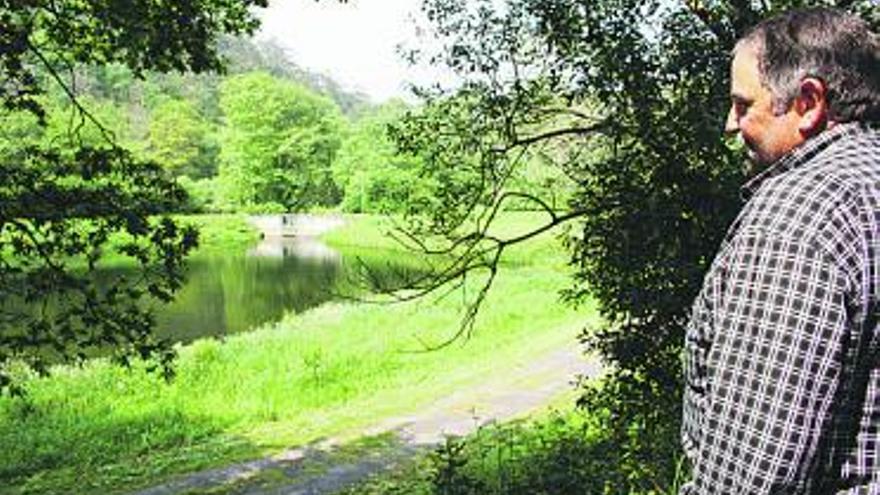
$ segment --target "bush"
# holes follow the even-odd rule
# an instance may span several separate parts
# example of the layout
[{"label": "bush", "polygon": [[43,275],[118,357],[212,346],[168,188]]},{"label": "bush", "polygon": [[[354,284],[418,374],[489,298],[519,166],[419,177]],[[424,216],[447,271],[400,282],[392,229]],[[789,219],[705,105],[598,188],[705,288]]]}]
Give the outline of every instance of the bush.
[{"label": "bush", "polygon": [[654,486],[634,489],[619,468],[621,464],[632,463],[618,447],[619,441],[614,432],[605,428],[608,411],[594,411],[591,415],[580,411],[563,414],[557,412],[542,421],[493,424],[482,427],[474,434],[463,438],[449,437],[445,443],[421,459],[394,474],[377,478],[349,490],[348,495],[410,494],[441,495],[525,495],[606,494],[610,493],[653,494],[667,493],[662,489]]},{"label": "bush", "polygon": [[201,213],[214,212],[219,211],[216,202],[216,180],[212,178],[200,179],[193,179],[188,176],[184,175],[177,178],[177,182],[187,193],[188,197],[185,209],[187,213]]}]

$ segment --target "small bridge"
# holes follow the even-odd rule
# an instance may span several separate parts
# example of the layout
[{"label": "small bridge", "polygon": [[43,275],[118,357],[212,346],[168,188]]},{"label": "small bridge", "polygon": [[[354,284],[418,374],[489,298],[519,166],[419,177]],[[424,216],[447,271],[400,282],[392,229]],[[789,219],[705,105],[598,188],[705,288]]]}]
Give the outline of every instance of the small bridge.
[{"label": "small bridge", "polygon": [[285,237],[316,237],[332,229],[343,225],[344,221],[341,216],[330,214],[325,215],[303,214],[274,214],[272,215],[255,215],[248,217],[248,222],[261,231],[264,238]]}]

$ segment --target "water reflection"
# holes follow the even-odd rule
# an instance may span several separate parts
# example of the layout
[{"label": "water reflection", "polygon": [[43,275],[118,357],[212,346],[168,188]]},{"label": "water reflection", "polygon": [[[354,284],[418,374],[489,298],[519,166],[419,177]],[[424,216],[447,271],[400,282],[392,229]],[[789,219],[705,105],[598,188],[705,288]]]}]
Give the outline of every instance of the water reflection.
[{"label": "water reflection", "polygon": [[341,263],[342,257],[340,253],[312,237],[269,237],[261,240],[259,244],[247,250],[247,256],[256,257],[266,257],[273,258],[294,257],[302,259],[310,259],[331,261],[337,264]]},{"label": "water reflection", "polygon": [[[280,320],[288,312],[298,313],[326,302],[342,292],[352,296],[366,289],[358,284],[364,273],[388,286],[419,274],[422,267],[415,258],[398,252],[389,252],[368,248],[349,248],[341,253],[312,238],[276,238],[265,240],[250,249],[211,255],[197,256],[189,260],[186,283],[171,304],[152,303],[156,321],[156,333],[175,342],[190,342],[201,337],[229,335],[249,330],[257,326]],[[99,269],[94,273],[96,286],[101,290],[124,278],[129,280],[138,274],[135,269],[116,266]],[[21,301],[8,301],[4,302],[7,313],[18,307],[23,314],[39,310]],[[50,300],[48,310],[57,302]]]},{"label": "water reflection", "polygon": [[313,239],[307,238],[268,238],[244,253],[198,258],[191,260],[186,284],[172,304],[158,308],[158,334],[179,341],[188,342],[203,336],[232,334],[247,330],[261,324],[281,319],[286,311],[300,312],[331,299],[335,287],[344,276],[341,253]]}]

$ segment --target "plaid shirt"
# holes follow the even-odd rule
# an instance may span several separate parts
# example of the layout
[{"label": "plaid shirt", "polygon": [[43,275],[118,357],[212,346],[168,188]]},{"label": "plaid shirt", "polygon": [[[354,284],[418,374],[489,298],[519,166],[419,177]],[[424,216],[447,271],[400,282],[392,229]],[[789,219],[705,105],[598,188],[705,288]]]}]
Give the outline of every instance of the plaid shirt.
[{"label": "plaid shirt", "polygon": [[726,494],[880,494],[880,305],[880,131],[861,124],[840,124],[805,142],[744,186],[748,201],[730,229],[696,299],[686,337],[683,444],[693,468],[693,479],[681,489],[681,495]]}]

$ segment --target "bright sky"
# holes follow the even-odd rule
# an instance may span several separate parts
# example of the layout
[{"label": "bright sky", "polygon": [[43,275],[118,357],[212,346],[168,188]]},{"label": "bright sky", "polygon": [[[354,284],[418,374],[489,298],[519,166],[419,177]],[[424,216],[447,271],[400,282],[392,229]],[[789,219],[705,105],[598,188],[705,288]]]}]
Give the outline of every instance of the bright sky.
[{"label": "bright sky", "polygon": [[336,0],[272,0],[268,9],[259,9],[263,25],[257,39],[273,39],[282,47],[288,50],[294,62],[307,69],[327,74],[347,88],[362,91],[378,103],[394,96],[406,96],[405,82],[415,80],[425,83],[426,72],[408,68],[395,51],[398,43],[415,40],[415,20],[422,0],[350,0],[343,5]]}]

